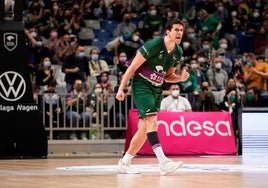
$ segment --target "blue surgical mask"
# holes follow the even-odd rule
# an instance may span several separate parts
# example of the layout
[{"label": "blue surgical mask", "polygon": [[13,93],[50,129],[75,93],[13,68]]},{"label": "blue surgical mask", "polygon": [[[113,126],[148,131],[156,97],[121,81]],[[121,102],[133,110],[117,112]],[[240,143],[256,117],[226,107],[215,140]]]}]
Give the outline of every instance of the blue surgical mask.
[{"label": "blue surgical mask", "polygon": [[251,62],[247,62],[247,64],[249,67],[253,67],[253,63]]},{"label": "blue surgical mask", "polygon": [[242,56],[242,62],[246,62],[247,60],[246,56]]},{"label": "blue surgical mask", "polygon": [[43,42],[41,41],[37,41],[36,46],[38,47],[42,47],[43,46]]},{"label": "blue surgical mask", "polygon": [[99,57],[98,54],[92,54],[92,57],[91,55],[92,60],[98,60]]},{"label": "blue surgical mask", "polygon": [[196,37],[196,33],[190,33],[187,35],[190,39],[194,39]]},{"label": "blue surgical mask", "polygon": [[210,49],[210,45],[204,45],[202,46],[203,50],[209,50]]},{"label": "blue surgical mask", "polygon": [[44,67],[50,67],[51,66],[51,62],[49,61],[45,61],[44,63]]},{"label": "blue surgical mask", "polygon": [[83,58],[85,56],[85,52],[79,52],[78,56],[79,58]]}]

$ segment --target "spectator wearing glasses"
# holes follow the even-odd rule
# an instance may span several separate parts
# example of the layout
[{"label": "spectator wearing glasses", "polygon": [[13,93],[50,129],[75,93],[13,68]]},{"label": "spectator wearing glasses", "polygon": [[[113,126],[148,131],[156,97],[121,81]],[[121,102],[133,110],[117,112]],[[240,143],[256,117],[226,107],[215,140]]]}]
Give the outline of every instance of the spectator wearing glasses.
[{"label": "spectator wearing glasses", "polygon": [[186,97],[184,97],[180,96],[180,89],[178,84],[171,84],[170,87],[170,95],[169,95],[161,100],[160,110],[176,112],[191,112],[192,110],[191,104],[190,103]]}]

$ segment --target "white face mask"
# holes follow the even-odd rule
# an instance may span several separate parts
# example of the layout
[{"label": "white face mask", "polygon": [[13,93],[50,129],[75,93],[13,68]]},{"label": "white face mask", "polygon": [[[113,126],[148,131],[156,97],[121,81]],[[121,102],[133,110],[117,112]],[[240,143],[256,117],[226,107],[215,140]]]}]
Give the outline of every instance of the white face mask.
[{"label": "white face mask", "polygon": [[183,47],[185,48],[189,48],[190,44],[189,42],[183,42]]},{"label": "white face mask", "polygon": [[197,69],[198,65],[197,67],[197,64],[191,64],[191,69]]},{"label": "white face mask", "polygon": [[172,90],[171,95],[174,97],[178,97],[180,93],[180,91],[178,90]]},{"label": "white face mask", "polygon": [[157,13],[157,11],[155,10],[151,10],[150,13],[152,16],[156,15]]},{"label": "white face mask", "polygon": [[205,58],[204,57],[200,57],[197,59],[199,63],[204,63],[205,62]]},{"label": "white face mask", "polygon": [[97,94],[98,94],[102,92],[102,89],[101,88],[97,88],[93,91]]},{"label": "white face mask", "polygon": [[253,17],[257,18],[257,16],[258,18],[260,14],[259,13],[259,12],[254,12],[253,15]]},{"label": "white face mask", "polygon": [[221,69],[222,65],[221,63],[217,63],[215,66],[216,69]]},{"label": "white face mask", "polygon": [[37,38],[37,33],[35,32],[31,32],[30,35],[35,38],[36,36]]},{"label": "white face mask", "polygon": [[139,40],[139,36],[135,35],[133,35],[132,39],[134,40],[132,41],[136,41],[135,42]]},{"label": "white face mask", "polygon": [[233,17],[237,16],[237,12],[236,11],[232,11],[231,14]]},{"label": "white face mask", "polygon": [[220,43],[220,48],[227,49],[227,47],[228,47],[226,43],[222,43],[221,45]]}]

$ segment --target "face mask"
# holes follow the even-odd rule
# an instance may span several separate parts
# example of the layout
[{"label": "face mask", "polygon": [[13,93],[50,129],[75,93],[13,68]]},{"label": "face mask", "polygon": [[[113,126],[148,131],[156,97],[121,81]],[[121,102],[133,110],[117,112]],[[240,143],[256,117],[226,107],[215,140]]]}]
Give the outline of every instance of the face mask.
[{"label": "face mask", "polygon": [[172,90],[171,95],[174,97],[178,97],[180,93],[180,91],[178,90]]},{"label": "face mask", "polygon": [[227,49],[228,45],[224,43],[222,43],[221,45],[220,43],[220,48]]},{"label": "face mask", "polygon": [[173,15],[172,12],[168,12],[167,15],[170,19]]},{"label": "face mask", "polygon": [[150,12],[150,16],[151,15],[153,16],[157,14],[157,11],[155,10],[151,10]]},{"label": "face mask", "polygon": [[190,44],[189,42],[183,42],[183,48],[189,48]]},{"label": "face mask", "polygon": [[83,58],[85,56],[85,52],[79,52],[78,56],[79,58]]},{"label": "face mask", "polygon": [[123,92],[126,93],[128,92],[128,89],[123,89]]},{"label": "face mask", "polygon": [[53,7],[54,10],[58,10],[60,8],[56,5],[54,6]]},{"label": "face mask", "polygon": [[255,18],[259,17],[259,13],[258,12],[254,12],[253,15],[254,19]]},{"label": "face mask", "polygon": [[221,69],[222,65],[221,63],[217,63],[215,66],[216,69]]},{"label": "face mask", "polygon": [[132,39],[134,39],[132,40],[136,42],[137,40],[138,42],[139,36],[135,35],[133,35]]},{"label": "face mask", "polygon": [[53,32],[52,31],[50,35],[52,38],[56,38],[58,35],[58,33],[54,31]]},{"label": "face mask", "polygon": [[119,60],[120,62],[125,63],[127,59],[126,57],[120,57]]},{"label": "face mask", "polygon": [[234,101],[236,97],[233,95],[229,97],[230,101],[233,102],[234,102]]},{"label": "face mask", "polygon": [[51,62],[49,61],[45,61],[44,63],[44,67],[50,67],[51,66]]},{"label": "face mask", "polygon": [[253,101],[254,99],[254,95],[250,94],[247,95],[247,100],[249,101]]},{"label": "face mask", "polygon": [[36,45],[38,46],[36,47],[42,47],[43,44],[42,41],[37,41]]},{"label": "face mask", "polygon": [[203,50],[209,50],[210,46],[208,45],[204,45],[202,46]]},{"label": "face mask", "polygon": [[91,60],[98,60],[99,56],[98,58],[98,54],[92,54],[91,58],[93,59]]},{"label": "face mask", "polygon": [[75,90],[76,89],[78,91],[82,91],[82,86],[76,86]]},{"label": "face mask", "polygon": [[204,63],[205,62],[205,58],[204,57],[200,57],[197,59],[199,63]]},{"label": "face mask", "polygon": [[197,69],[198,65],[197,67],[197,64],[191,64],[191,69]]},{"label": "face mask", "polygon": [[218,9],[219,11],[223,11],[224,9],[224,7],[223,6],[219,6]]},{"label": "face mask", "polygon": [[251,62],[247,62],[247,64],[249,67],[253,67],[253,63]]},{"label": "face mask", "polygon": [[246,56],[242,56],[242,62],[246,62],[247,61]]},{"label": "face mask", "polygon": [[190,39],[194,39],[196,37],[196,33],[190,33],[187,35]]},{"label": "face mask", "polygon": [[107,77],[101,77],[101,81],[102,83],[106,83],[108,79]]},{"label": "face mask", "polygon": [[126,18],[125,21],[127,23],[131,22],[130,21],[130,18]]},{"label": "face mask", "polygon": [[262,3],[258,2],[256,2],[255,5],[256,8],[258,8],[262,6]]},{"label": "face mask", "polygon": [[35,32],[31,32],[30,34],[33,38],[37,37],[37,33]]},{"label": "face mask", "polygon": [[232,11],[231,14],[233,17],[237,16],[237,12],[236,11]]},{"label": "face mask", "polygon": [[97,88],[93,90],[95,91],[94,92],[97,94],[101,93],[102,92],[102,88]]}]

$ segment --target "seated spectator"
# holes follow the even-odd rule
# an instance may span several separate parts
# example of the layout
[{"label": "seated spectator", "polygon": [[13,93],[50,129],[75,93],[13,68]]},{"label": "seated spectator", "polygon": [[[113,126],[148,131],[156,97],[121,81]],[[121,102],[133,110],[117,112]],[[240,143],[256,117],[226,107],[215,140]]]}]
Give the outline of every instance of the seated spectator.
[{"label": "seated spectator", "polygon": [[192,107],[191,107],[190,103],[187,98],[180,96],[180,89],[178,84],[174,84],[170,85],[170,95],[169,95],[161,100],[160,110],[176,112],[190,112],[192,111]]},{"label": "seated spectator", "polygon": [[119,76],[125,73],[125,72],[129,66],[130,66],[131,62],[128,58],[126,53],[125,52],[121,52],[119,55],[118,61],[116,62],[115,62],[117,66],[118,80],[119,78]]},{"label": "seated spectator", "polygon": [[109,74],[106,72],[102,72],[104,73],[101,73],[99,81],[100,85],[101,84],[103,91],[103,92],[107,93],[111,93],[115,92],[113,90],[114,86],[112,84],[111,80],[109,78]]},{"label": "seated spectator", "polygon": [[[71,127],[79,127],[80,125],[84,127],[89,127],[91,118],[91,116],[90,112],[85,109],[88,105],[88,99],[86,91],[83,87],[83,83],[81,79],[76,79],[73,84],[72,90],[67,93],[66,98],[66,106],[67,104],[66,113],[66,117],[67,119],[70,123]],[[77,136],[75,132],[70,135],[70,139],[77,139]],[[85,132],[81,132],[81,139],[86,139],[85,134]]]},{"label": "seated spectator", "polygon": [[231,74],[233,74],[232,72],[233,64],[231,60],[226,56],[226,50],[222,48],[218,48],[216,55],[218,55],[215,57],[222,59],[223,63],[222,66],[223,70],[224,70],[228,73],[228,77],[234,76]]},{"label": "seated spectator", "polygon": [[115,58],[114,56],[114,61],[116,61],[118,60],[118,56],[120,52],[124,51],[130,59],[132,59],[136,53],[138,48],[142,46],[144,43],[144,42],[141,38],[141,34],[139,30],[137,28],[133,33],[129,33],[121,35],[118,39],[117,42],[114,43],[114,52]]},{"label": "seated spectator", "polygon": [[209,83],[207,81],[203,81],[201,85],[201,90],[199,92],[197,106],[197,111],[205,112],[214,111],[218,111],[218,108],[215,102],[215,99],[213,94],[209,89]]},{"label": "seated spectator", "polygon": [[263,105],[262,101],[260,99],[260,94],[258,90],[259,89],[252,87],[254,88],[248,88],[248,89],[245,95],[242,99],[243,105],[245,107],[262,107]]},{"label": "seated spectator", "polygon": [[207,70],[207,76],[209,84],[210,84],[211,90],[218,91],[219,91],[225,88],[224,87],[228,79],[228,73],[222,68],[223,62],[224,64],[223,59],[219,58],[215,58],[214,57],[213,66]]},{"label": "seated spectator", "polygon": [[94,76],[96,77],[98,81],[100,81],[99,78],[101,73],[104,72],[109,72],[109,67],[106,61],[102,59],[99,59],[99,49],[94,47],[94,48],[91,49],[89,53],[89,60],[88,65],[89,63],[90,76]]},{"label": "seated spectator", "polygon": [[113,32],[113,36],[116,37],[120,36],[127,33],[133,33],[137,28],[137,26],[132,22],[131,21],[131,15],[129,13],[125,13],[123,16],[123,20],[119,23]]},{"label": "seated spectator", "polygon": [[267,32],[264,26],[261,26],[258,30],[256,36],[255,38],[254,36],[253,42],[254,48],[256,55],[265,55],[265,51],[268,47],[268,39]]},{"label": "seated spectator", "polygon": [[151,38],[152,34],[152,32],[156,30],[161,31],[162,31],[163,27],[163,22],[162,15],[160,14],[158,9],[156,5],[152,4],[150,4],[146,14],[144,15],[142,20],[143,20],[142,34],[144,41],[147,41],[147,39]]}]

